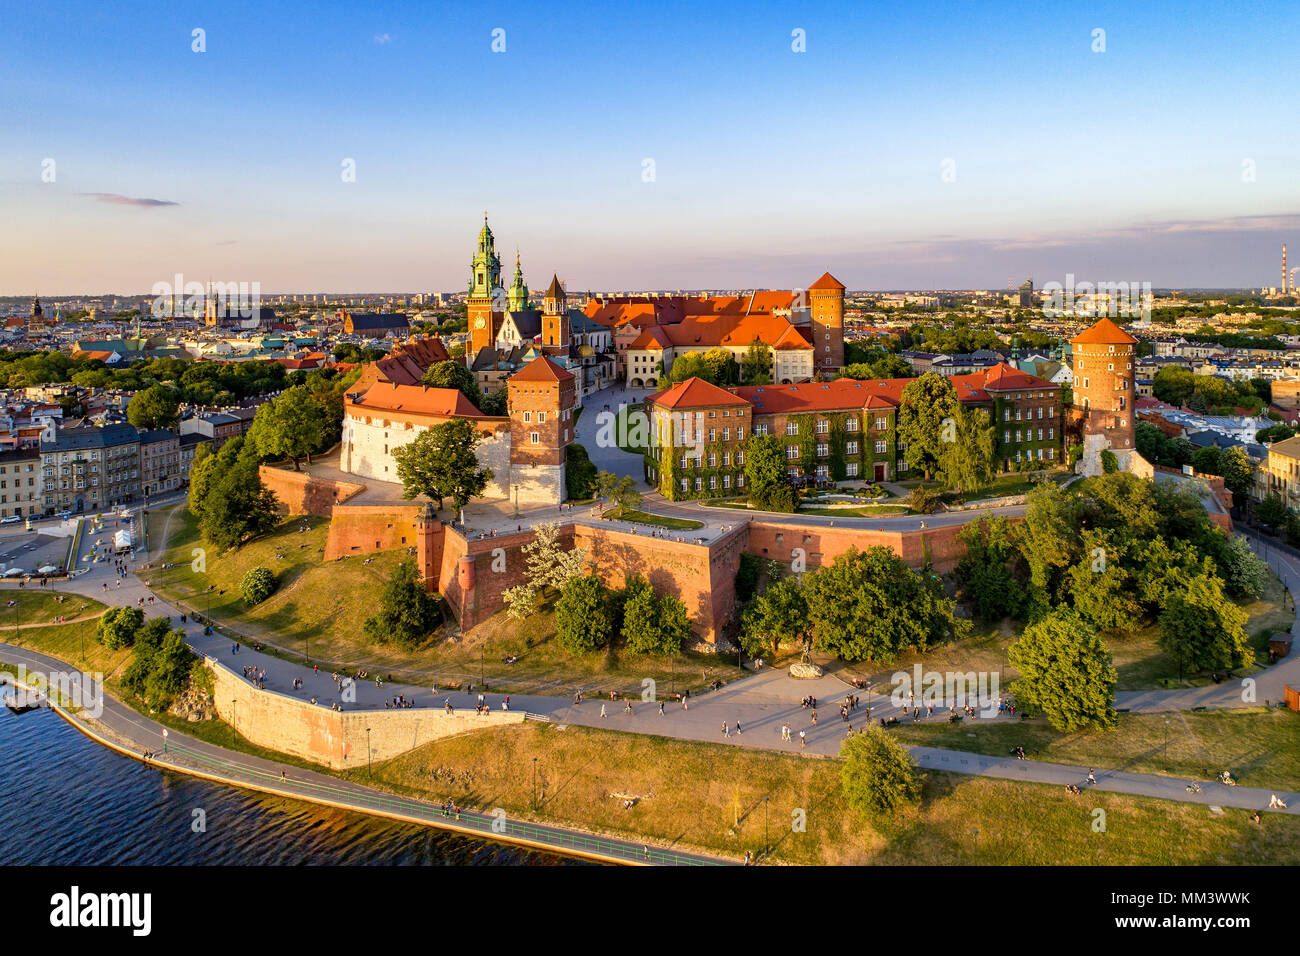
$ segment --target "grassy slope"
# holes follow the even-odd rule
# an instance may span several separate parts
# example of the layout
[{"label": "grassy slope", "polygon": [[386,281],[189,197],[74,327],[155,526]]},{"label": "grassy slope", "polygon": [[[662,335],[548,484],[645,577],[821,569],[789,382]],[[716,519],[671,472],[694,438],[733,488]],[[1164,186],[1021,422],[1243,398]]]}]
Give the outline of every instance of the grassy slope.
[{"label": "grassy slope", "polygon": [[[458,737],[426,746],[376,768],[373,783],[403,793],[461,802],[637,838],[643,834],[656,840],[736,855],[762,851],[765,809],[777,861],[808,864],[1023,864],[1300,863],[1300,820],[1270,815],[1257,827],[1243,810],[1215,818],[1203,807],[1092,792],[1076,799],[1053,787],[930,772],[921,809],[887,826],[875,827],[847,808],[840,795],[838,762],[569,726],[529,724]],[[1107,833],[1092,831],[1092,808],[1107,810]],[[806,812],[806,833],[792,832],[791,821],[797,808]],[[532,810],[532,757],[537,757],[538,807]],[[624,795],[639,799],[634,807],[623,809]]]}]

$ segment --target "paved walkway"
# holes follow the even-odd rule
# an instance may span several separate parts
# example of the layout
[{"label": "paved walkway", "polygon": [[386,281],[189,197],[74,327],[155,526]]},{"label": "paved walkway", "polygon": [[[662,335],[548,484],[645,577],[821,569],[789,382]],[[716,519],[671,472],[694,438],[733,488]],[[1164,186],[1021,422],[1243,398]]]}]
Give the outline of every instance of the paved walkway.
[{"label": "paved walkway", "polygon": [[[795,681],[784,671],[767,670],[690,700],[687,705],[665,702],[662,715],[657,703],[633,701],[631,714],[624,713],[625,701],[604,701],[606,717],[600,717],[602,701],[590,699],[575,707],[570,698],[539,695],[509,695],[508,709],[542,715],[556,721],[685,739],[823,756],[837,755],[846,728],[838,713],[840,699],[855,689],[831,675],[816,681]],[[206,636],[193,623],[186,625],[187,637],[196,651],[219,660],[238,674],[247,666],[266,671],[265,688],[304,700],[316,697],[319,707],[338,702],[346,709],[382,709],[385,701],[400,693],[420,706],[468,708],[477,704],[478,692],[467,689],[455,692],[401,684],[377,686],[372,679],[345,686],[351,699],[345,701],[331,675],[242,647],[236,653],[230,641],[216,633]],[[1188,793],[1181,778],[1103,771],[1097,775],[1097,789],[1189,802],[1267,810],[1269,791],[1244,787],[1225,787],[1201,780],[1201,794]],[[1088,769],[920,747],[911,748],[922,767],[1052,784],[1083,783]],[[1239,691],[1222,684],[1215,688],[1146,692],[1120,704],[1148,712],[1188,709],[1192,706],[1242,706]],[[132,606],[151,592],[135,576],[118,579],[109,565],[98,564],[71,582],[67,589],[114,603]],[[1263,701],[1265,688],[1280,686],[1296,668],[1300,653],[1298,645],[1286,662],[1257,677]],[[860,703],[871,708],[870,720],[900,715],[898,709],[877,693],[871,696],[859,690]],[[1300,586],[1300,561],[1271,553],[1282,579],[1292,590]],[[148,615],[165,614],[177,619],[180,613],[160,599],[145,607]],[[810,712],[799,704],[809,694],[818,698],[818,724],[812,725]],[[1292,813],[1300,813],[1300,794],[1279,792]],[[505,695],[491,694],[484,699],[495,711],[506,703]],[[782,741],[781,725],[791,725],[792,740]],[[860,708],[851,721],[859,727],[865,716]],[[295,677],[304,681],[300,691],[292,687]],[[729,724],[730,736],[722,734],[722,722]],[[101,586],[105,581],[113,585],[106,594]],[[947,719],[937,712],[929,721]],[[801,747],[798,731],[806,733]],[[1193,703],[1213,699],[1219,703]]]},{"label": "paved walkway", "polygon": [[[559,827],[464,810],[446,815],[435,803],[387,794],[340,778],[285,765],[212,745],[172,730],[163,738],[164,727],[108,695],[103,695],[103,711],[95,720],[55,708],[68,721],[93,737],[152,766],[197,775],[231,785],[441,828],[472,836],[615,862],[648,865],[720,865],[729,861],[642,842],[632,842]],[[66,663],[26,649],[0,644],[0,660],[44,673],[67,671]]]}]

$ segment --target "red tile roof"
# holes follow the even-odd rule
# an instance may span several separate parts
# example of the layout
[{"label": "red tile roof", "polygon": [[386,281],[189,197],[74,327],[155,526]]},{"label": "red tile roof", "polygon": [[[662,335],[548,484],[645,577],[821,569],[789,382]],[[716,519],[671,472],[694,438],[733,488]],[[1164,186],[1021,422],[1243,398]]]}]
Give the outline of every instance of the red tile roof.
[{"label": "red tile roof", "polygon": [[479,411],[459,389],[404,385],[381,382],[373,385],[358,399],[353,402],[354,406],[379,411],[387,411],[455,417],[483,417]]},{"label": "red tile roof", "polygon": [[574,380],[575,376],[570,372],[557,364],[545,355],[536,358],[509,379],[509,381],[538,382],[561,382]]},{"label": "red tile roof", "polygon": [[646,397],[645,402],[668,408],[690,407],[737,406],[749,404],[746,399],[696,377],[692,377],[667,389]]},{"label": "red tile roof", "polygon": [[810,289],[823,290],[821,289],[836,290],[844,290],[846,287],[827,271],[817,280],[809,286]]},{"label": "red tile roof", "polygon": [[1097,322],[1069,341],[1073,344],[1136,344],[1138,340],[1132,336],[1109,318],[1104,317]]},{"label": "red tile roof", "polygon": [[813,382],[790,385],[747,386],[733,389],[733,393],[754,405],[758,414],[797,413],[878,407],[896,407],[901,404],[903,390],[914,379],[858,380],[845,378],[823,383]]}]

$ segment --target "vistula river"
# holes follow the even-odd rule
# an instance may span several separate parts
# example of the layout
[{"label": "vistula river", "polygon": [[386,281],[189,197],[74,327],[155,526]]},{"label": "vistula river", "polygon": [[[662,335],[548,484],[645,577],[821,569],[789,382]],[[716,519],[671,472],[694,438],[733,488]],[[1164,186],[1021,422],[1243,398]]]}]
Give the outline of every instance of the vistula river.
[{"label": "vistula river", "polygon": [[[145,766],[94,743],[46,708],[17,716],[0,707],[0,858],[7,864],[30,865],[368,865],[567,865],[581,862],[427,828],[243,790]],[[194,833],[191,824],[196,808],[205,812],[206,832]]]}]

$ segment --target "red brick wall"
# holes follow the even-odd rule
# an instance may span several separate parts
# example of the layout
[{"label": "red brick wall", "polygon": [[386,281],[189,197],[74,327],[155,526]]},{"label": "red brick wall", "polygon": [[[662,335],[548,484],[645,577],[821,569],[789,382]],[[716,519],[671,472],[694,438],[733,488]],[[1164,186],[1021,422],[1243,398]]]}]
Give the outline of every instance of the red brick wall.
[{"label": "red brick wall", "polygon": [[793,550],[802,548],[808,571],[833,562],[836,557],[854,547],[863,550],[875,546],[888,546],[912,567],[919,568],[925,564],[927,552],[935,569],[943,573],[953,570],[964,553],[964,545],[956,539],[960,525],[913,531],[878,531],[793,524],[782,524],[779,520],[757,519],[750,522],[746,550],[760,557],[790,563],[795,557]]},{"label": "red brick wall", "polygon": [[423,509],[421,505],[399,506],[355,506],[343,505],[334,508],[325,550],[325,560],[331,560],[343,555],[360,555],[418,545],[418,531],[417,520]]},{"label": "red brick wall", "polygon": [[329,518],[335,506],[360,493],[366,487],[362,484],[317,478],[302,472],[265,466],[260,466],[259,475],[264,486],[273,492],[281,508],[290,514],[309,514]]}]

